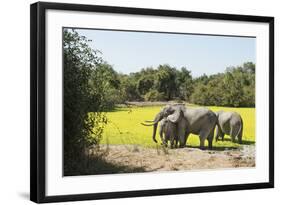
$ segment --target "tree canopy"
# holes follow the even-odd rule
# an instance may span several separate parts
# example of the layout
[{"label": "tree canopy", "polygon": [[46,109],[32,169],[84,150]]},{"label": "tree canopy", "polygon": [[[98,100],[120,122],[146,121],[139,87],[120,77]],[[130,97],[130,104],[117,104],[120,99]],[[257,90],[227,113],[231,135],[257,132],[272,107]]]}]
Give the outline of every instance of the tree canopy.
[{"label": "tree canopy", "polygon": [[178,69],[167,64],[160,65],[156,68],[149,67],[142,69],[138,72],[127,74],[120,74],[111,69],[112,74],[108,75],[110,79],[113,78],[114,82],[118,84],[117,88],[112,85],[108,91],[113,92],[112,89],[118,91],[117,95],[112,94],[111,96],[114,96],[114,102],[119,103],[130,101],[168,101],[172,100],[189,102],[194,104],[203,105],[228,106],[233,107],[251,107],[255,106],[255,65],[249,61],[240,66],[226,68],[225,72],[209,76],[205,75],[196,78],[192,77],[191,71],[184,67]]}]

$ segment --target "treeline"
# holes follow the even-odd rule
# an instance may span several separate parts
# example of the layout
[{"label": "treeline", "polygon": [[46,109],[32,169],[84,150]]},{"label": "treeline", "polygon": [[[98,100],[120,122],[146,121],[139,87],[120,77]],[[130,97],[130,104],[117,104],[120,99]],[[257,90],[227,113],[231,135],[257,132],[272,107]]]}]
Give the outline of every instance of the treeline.
[{"label": "treeline", "polygon": [[160,65],[156,68],[149,67],[135,73],[131,73],[127,75],[118,73],[114,70],[112,66],[104,62],[98,66],[98,72],[100,72],[103,77],[103,83],[106,88],[108,94],[106,96],[107,108],[111,108],[117,103],[123,103],[127,101],[168,101],[172,100],[179,101],[184,101],[200,105],[228,106],[235,107],[251,107],[255,106],[255,65],[251,62],[247,62],[240,66],[227,68],[224,73],[221,73],[209,76],[205,75],[195,78],[192,77],[191,72],[184,67],[179,69],[166,64]]}]

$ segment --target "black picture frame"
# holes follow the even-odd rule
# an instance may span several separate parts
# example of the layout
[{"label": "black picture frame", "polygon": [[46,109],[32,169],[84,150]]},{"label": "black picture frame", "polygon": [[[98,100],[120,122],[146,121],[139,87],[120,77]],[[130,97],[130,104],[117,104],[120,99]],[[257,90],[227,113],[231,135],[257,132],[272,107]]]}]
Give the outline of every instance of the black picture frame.
[{"label": "black picture frame", "polygon": [[[204,192],[211,192],[253,189],[270,188],[274,188],[274,18],[272,17],[210,13],[152,9],[119,7],[73,4],[39,2],[31,5],[30,10],[30,199],[35,202],[39,203],[84,200],[91,200],[115,198],[135,197],[161,195],[180,194]],[[45,178],[46,174],[45,155],[45,149],[46,141],[45,137],[46,129],[45,125],[46,107],[46,95],[45,91],[46,87],[45,75],[46,71],[45,64],[45,43],[46,31],[45,27],[46,23],[46,9],[60,10],[111,13],[138,15],[143,15],[203,19],[227,20],[232,21],[262,22],[269,24],[269,109],[269,182],[230,185],[210,186],[186,188],[177,188],[150,190],[98,193],[51,196],[46,196],[45,187],[46,183]]]}]

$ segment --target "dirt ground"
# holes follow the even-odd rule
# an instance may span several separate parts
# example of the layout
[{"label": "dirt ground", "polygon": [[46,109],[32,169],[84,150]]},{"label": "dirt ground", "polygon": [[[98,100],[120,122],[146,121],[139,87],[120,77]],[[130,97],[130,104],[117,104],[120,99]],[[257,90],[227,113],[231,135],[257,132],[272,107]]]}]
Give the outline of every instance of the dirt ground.
[{"label": "dirt ground", "polygon": [[237,149],[211,150],[201,150],[198,148],[193,148],[189,147],[178,149],[170,149],[159,146],[157,149],[153,148],[145,148],[141,146],[133,145],[102,145],[98,151],[103,160],[107,165],[106,167],[112,170],[99,170],[99,174],[104,173],[117,173],[140,172],[183,170],[219,169],[222,168],[251,167],[255,167],[255,145],[244,145]]}]

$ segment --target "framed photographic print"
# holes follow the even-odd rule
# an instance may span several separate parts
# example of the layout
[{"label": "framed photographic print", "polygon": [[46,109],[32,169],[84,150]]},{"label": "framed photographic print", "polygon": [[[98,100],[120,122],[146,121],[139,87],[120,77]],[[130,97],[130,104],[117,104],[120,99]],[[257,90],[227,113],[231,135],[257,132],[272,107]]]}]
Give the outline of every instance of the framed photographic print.
[{"label": "framed photographic print", "polygon": [[31,5],[31,142],[30,198],[35,203],[145,196],[253,189],[274,187],[274,17],[237,15],[166,10],[39,2]]}]

